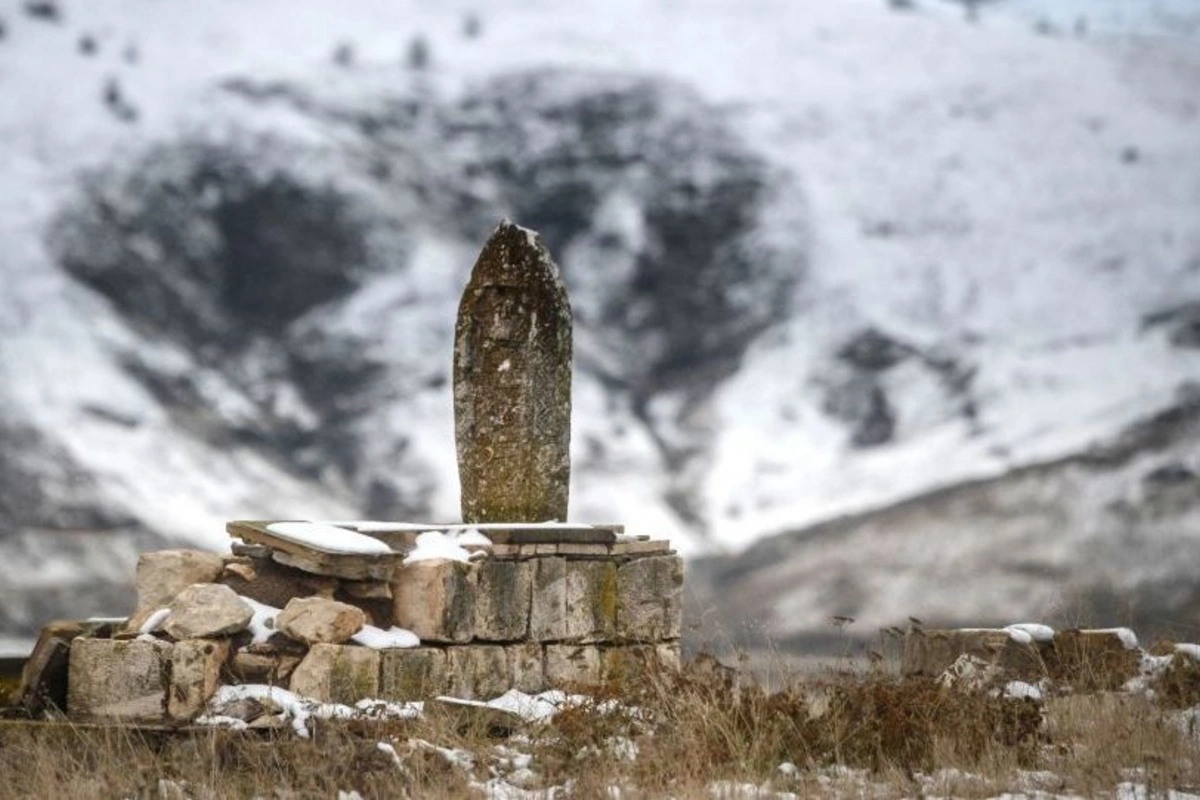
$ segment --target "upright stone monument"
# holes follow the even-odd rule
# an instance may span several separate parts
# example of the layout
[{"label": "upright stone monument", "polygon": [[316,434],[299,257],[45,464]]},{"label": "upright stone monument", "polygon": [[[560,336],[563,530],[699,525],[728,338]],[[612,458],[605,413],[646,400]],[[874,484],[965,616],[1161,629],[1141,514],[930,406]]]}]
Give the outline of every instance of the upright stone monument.
[{"label": "upright stone monument", "polygon": [[[200,716],[235,717],[248,727],[288,725],[255,699],[265,682],[323,703],[428,700],[443,695],[487,700],[515,687],[527,692],[631,682],[679,665],[683,578],[682,561],[665,540],[625,534],[621,524],[537,525],[567,518],[569,471],[571,347],[571,312],[557,268],[535,233],[502,222],[483,248],[460,304],[454,352],[454,396],[464,524],[362,521],[239,520],[225,526],[235,540],[228,555],[178,550],[146,555],[137,562],[138,607],[129,618],[97,628],[90,623],[55,623],[44,629],[18,695],[31,713],[64,706],[72,719],[177,724]],[[463,553],[418,552],[447,536]],[[232,686],[257,686],[254,690],[223,691]]]},{"label": "upright stone monument", "polygon": [[456,327],[453,375],[457,454],[460,478],[462,515],[464,523],[566,521],[568,507],[571,382],[571,309],[559,271],[537,234],[505,220],[496,228],[482,249],[460,303]]}]

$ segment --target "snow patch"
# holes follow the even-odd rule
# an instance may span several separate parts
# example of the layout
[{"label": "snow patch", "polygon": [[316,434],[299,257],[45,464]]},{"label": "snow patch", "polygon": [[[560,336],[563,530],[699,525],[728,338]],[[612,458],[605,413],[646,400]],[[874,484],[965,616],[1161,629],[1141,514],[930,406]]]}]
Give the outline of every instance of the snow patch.
[{"label": "snow patch", "polygon": [[[215,710],[231,702],[247,699],[273,703],[281,709],[279,719],[290,720],[295,733],[302,738],[309,738],[308,719],[412,719],[420,716],[424,704],[414,702],[402,703],[371,699],[360,700],[354,707],[332,703],[323,703],[306,698],[279,687],[259,684],[248,684],[235,686],[220,686],[207,706]],[[243,722],[224,715],[214,714],[197,717],[196,723],[202,725],[245,727]]]},{"label": "snow patch", "polygon": [[170,608],[164,607],[156,610],[146,619],[140,627],[138,633],[141,634],[150,634],[158,630],[171,612]]},{"label": "snow patch", "polygon": [[370,625],[365,625],[360,631],[351,637],[352,641],[360,645],[374,649],[410,648],[420,645],[420,640],[412,631],[394,626],[386,630]]},{"label": "snow patch", "polygon": [[251,607],[253,613],[247,629],[252,632],[252,643],[257,644],[266,642],[276,633],[275,620],[281,610],[240,594],[239,599]]},{"label": "snow patch", "polygon": [[375,555],[393,553],[392,549],[380,540],[343,528],[316,522],[276,522],[268,525],[267,530],[271,533],[287,540],[328,552],[343,554]]},{"label": "snow patch", "polygon": [[[1034,623],[1019,623],[1006,626],[1004,630],[1008,631],[1014,640],[1026,643],[1035,642],[1048,643],[1053,641],[1055,634],[1054,629],[1047,625]],[[1024,638],[1018,638],[1013,634],[1022,634]]]},{"label": "snow patch", "polygon": [[426,531],[417,536],[414,549],[408,553],[404,560],[404,565],[427,560],[452,560],[466,563],[474,559],[483,557],[487,554],[480,552],[472,553],[464,548],[460,543],[458,537],[455,533],[445,533],[441,531]]}]

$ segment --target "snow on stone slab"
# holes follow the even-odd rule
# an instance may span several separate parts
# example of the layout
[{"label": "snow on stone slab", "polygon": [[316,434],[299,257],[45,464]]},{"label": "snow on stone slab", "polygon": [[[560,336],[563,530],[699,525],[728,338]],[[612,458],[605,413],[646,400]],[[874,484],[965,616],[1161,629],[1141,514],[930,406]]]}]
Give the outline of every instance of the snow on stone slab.
[{"label": "snow on stone slab", "polygon": [[357,644],[374,649],[410,648],[420,645],[420,640],[413,632],[406,629],[394,626],[386,630],[370,625],[364,625],[360,631],[351,637],[351,641]]},{"label": "snow on stone slab", "polygon": [[1136,634],[1130,628],[1124,627],[1116,627],[1118,628],[1094,629],[1089,633],[1108,634],[1116,636],[1121,642],[1125,649],[1130,650],[1135,650],[1139,648],[1139,643]]},{"label": "snow on stone slab", "polygon": [[425,531],[417,536],[414,549],[410,551],[403,561],[405,565],[421,561],[441,559],[465,562],[470,562],[472,554],[459,544],[455,536],[438,531]]},{"label": "snow on stone slab", "polygon": [[318,522],[274,522],[266,526],[269,532],[283,539],[327,552],[342,554],[365,555],[374,555],[389,554],[394,552],[388,545],[379,540],[345,528]]},{"label": "snow on stone slab", "polygon": [[1047,625],[1035,623],[1017,623],[1006,626],[1004,630],[1008,631],[1012,638],[1023,643],[1035,642],[1052,642],[1055,634],[1054,629]]},{"label": "snow on stone slab", "polygon": [[1181,643],[1174,646],[1174,652],[1179,653],[1195,661],[1200,662],[1200,645],[1189,643]]}]

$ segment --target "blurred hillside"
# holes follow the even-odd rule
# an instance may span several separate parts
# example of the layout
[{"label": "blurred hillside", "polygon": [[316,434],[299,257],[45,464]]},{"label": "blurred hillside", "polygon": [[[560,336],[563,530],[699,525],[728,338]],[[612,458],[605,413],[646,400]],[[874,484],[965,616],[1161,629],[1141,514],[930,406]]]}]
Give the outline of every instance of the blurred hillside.
[{"label": "blurred hillside", "polygon": [[1055,615],[1137,616],[1137,627],[1194,626],[1195,503],[1200,496],[1194,415],[1200,370],[1200,52],[1188,3],[993,2],[968,9],[952,2],[733,2],[420,4],[289,2],[10,2],[0,7],[0,280],[0,633],[27,635],[47,618],[129,611],[128,571],[139,549],[183,543],[222,548],[226,518],[449,519],[458,516],[448,375],[454,308],[477,249],[501,214],[540,231],[562,266],[577,317],[572,516],[581,521],[625,521],[632,531],[671,536],[696,562],[697,604],[727,629],[747,623],[797,647],[821,644],[830,614],[860,617],[866,634],[913,614],[966,623]]}]

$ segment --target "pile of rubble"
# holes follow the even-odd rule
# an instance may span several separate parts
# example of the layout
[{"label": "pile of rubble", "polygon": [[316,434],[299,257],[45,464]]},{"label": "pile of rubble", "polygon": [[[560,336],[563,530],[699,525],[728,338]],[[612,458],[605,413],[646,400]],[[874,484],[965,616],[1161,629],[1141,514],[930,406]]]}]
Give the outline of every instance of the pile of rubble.
[{"label": "pile of rubble", "polygon": [[240,522],[227,526],[234,539],[229,555],[177,549],[143,554],[137,564],[138,607],[129,618],[52,623],[45,628],[26,667],[19,699],[33,713],[62,709],[73,719],[115,719],[134,722],[187,722],[202,714],[220,686],[266,684],[321,702],[353,705],[365,700],[410,701],[448,695],[460,698],[491,698],[514,688],[531,694],[550,688],[587,687],[643,675],[647,665],[678,667],[683,564],[666,542],[623,535],[616,526],[482,526],[488,534],[457,526]]}]

